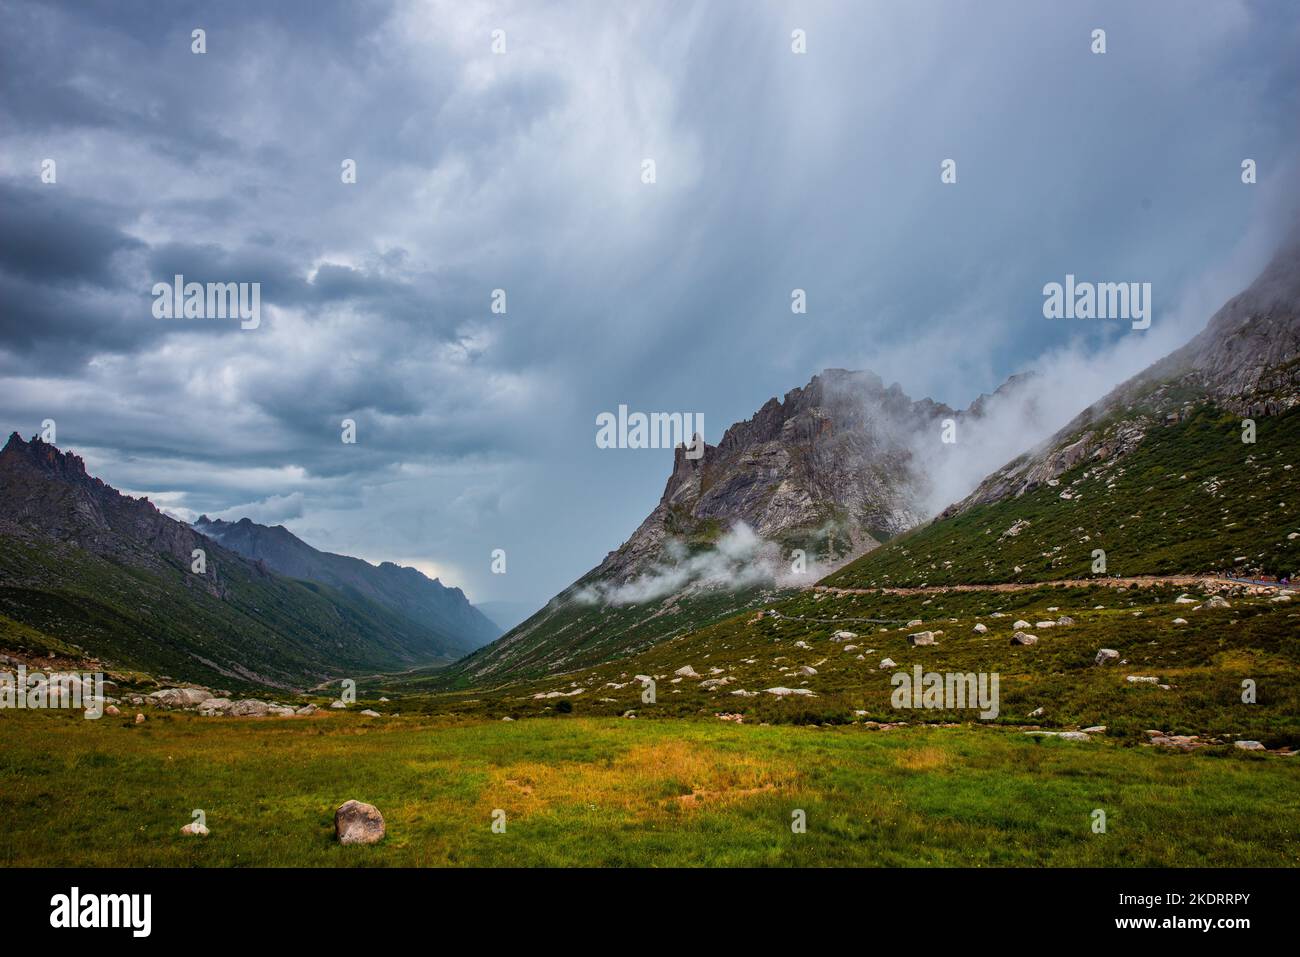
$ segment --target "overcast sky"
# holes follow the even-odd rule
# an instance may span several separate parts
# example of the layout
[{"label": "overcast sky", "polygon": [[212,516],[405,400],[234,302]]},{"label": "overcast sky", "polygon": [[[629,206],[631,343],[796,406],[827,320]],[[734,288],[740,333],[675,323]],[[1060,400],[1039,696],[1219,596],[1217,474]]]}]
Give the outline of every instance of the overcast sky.
[{"label": "overcast sky", "polygon": [[[1262,266],[1286,219],[1300,168],[1300,20],[1294,2],[1016,2],[662,3],[186,2],[0,3],[0,425],[30,437],[47,417],[97,475],[186,519],[201,513],[284,524],[316,547],[416,566],[483,599],[541,603],[621,544],[657,502],[671,468],[670,450],[597,450],[595,415],[618,408],[703,413],[708,441],[825,367],[870,368],[909,392],[961,407],[1026,367],[1045,371],[1078,408],[1191,335]],[[1044,320],[1042,286],[1066,277],[1153,283],[1153,327]],[[153,318],[151,287],[178,272],[191,281],[261,282],[262,324]],[[791,289],[807,289],[808,314],[791,314]],[[490,574],[492,549],[507,550],[507,575]],[[340,442],[341,419],[357,420],[357,444]],[[1242,159],[1256,159],[1259,183],[1241,183]],[[941,183],[940,163],[956,160],[957,183]],[[505,316],[489,309],[496,288],[507,290]],[[1095,28],[1106,30],[1106,53],[1090,52]],[[356,160],[356,183],[341,182],[343,160]],[[794,29],[806,31],[806,54],[791,51]],[[642,183],[643,159],[655,160],[656,183]],[[191,52],[197,28],[206,30],[206,54]],[[43,160],[55,160],[56,182],[42,182]]]}]

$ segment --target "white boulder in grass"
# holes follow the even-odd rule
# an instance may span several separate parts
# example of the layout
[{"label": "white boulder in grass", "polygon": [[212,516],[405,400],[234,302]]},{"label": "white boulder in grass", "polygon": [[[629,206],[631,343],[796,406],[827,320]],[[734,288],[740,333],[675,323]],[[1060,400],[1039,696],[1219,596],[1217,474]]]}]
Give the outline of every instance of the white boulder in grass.
[{"label": "white boulder in grass", "polygon": [[881,660],[878,666],[880,670],[885,670],[895,668],[897,667],[896,663],[889,657]]},{"label": "white boulder in grass", "polygon": [[383,839],[386,832],[386,826],[382,814],[375,806],[355,800],[348,800],[336,810],[335,819],[336,838],[342,845],[373,844]]},{"label": "white boulder in grass", "polygon": [[977,623],[972,630],[976,633],[983,634],[987,633],[988,629],[987,626],[981,623]]},{"label": "white boulder in grass", "polygon": [[264,717],[269,713],[270,705],[266,702],[255,699],[243,699],[232,704],[228,713],[235,717]]},{"label": "white boulder in grass", "polygon": [[1013,629],[1020,630],[1026,629],[1032,627],[1029,622],[1023,619],[1019,619],[1012,625]]},{"label": "white boulder in grass", "polygon": [[857,634],[850,631],[841,630],[834,633],[831,640],[836,642],[850,640],[857,638]]},{"label": "white boulder in grass", "polygon": [[675,675],[687,678],[696,678],[700,677],[693,667],[690,665],[685,665],[674,672]]},{"label": "white boulder in grass", "polygon": [[180,708],[192,708],[213,697],[209,690],[198,688],[169,688],[153,692],[148,696],[155,703],[165,707]]},{"label": "white boulder in grass", "polygon": [[909,643],[913,646],[930,646],[937,645],[935,638],[935,633],[931,631],[923,631],[908,636]]},{"label": "white boulder in grass", "polygon": [[1037,636],[1020,631],[1016,631],[1013,635],[1010,641],[1010,645],[1027,646],[1032,645],[1038,642]]},{"label": "white boulder in grass", "polygon": [[1104,648],[1098,651],[1094,661],[1096,666],[1102,666],[1113,663],[1119,659],[1119,654],[1116,650]]}]

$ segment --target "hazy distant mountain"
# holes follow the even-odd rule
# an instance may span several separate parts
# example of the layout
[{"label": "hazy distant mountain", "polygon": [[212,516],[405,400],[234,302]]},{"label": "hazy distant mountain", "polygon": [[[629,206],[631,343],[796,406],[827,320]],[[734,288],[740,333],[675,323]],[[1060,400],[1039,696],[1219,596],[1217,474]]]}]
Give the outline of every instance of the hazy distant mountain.
[{"label": "hazy distant mountain", "polygon": [[[250,560],[160,512],[147,498],[132,498],[87,474],[81,458],[34,438],[28,443],[14,433],[0,454],[0,643],[16,647],[81,650],[113,665],[215,683],[305,687],[327,678],[449,662],[464,652],[464,640],[409,619],[354,588],[333,587],[278,575],[264,562]],[[194,571],[194,551],[203,552],[203,571]]]},{"label": "hazy distant mountain", "polygon": [[445,586],[437,578],[432,580],[416,569],[385,562],[377,566],[358,558],[320,551],[299,539],[281,525],[267,527],[245,518],[233,523],[201,516],[192,527],[245,557],[262,562],[279,574],[324,584],[356,593],[381,604],[445,637],[449,646],[468,652],[497,638],[503,630],[469,602],[459,588]]}]

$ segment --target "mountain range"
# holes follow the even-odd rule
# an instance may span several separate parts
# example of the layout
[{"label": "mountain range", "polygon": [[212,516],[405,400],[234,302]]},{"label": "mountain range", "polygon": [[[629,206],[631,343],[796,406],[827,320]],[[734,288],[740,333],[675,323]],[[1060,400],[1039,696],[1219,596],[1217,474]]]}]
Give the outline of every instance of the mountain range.
[{"label": "mountain range", "polygon": [[29,443],[15,432],[0,453],[0,628],[8,645],[101,658],[119,668],[168,673],[194,680],[291,688],[364,671],[398,670],[453,661],[496,632],[459,592],[397,566],[359,567],[366,563],[314,551],[283,530],[260,529],[276,546],[251,559],[238,551],[262,535],[251,524],[233,526],[232,547],[162,513],[146,498],[126,496],[86,472],[83,459],[34,437]]},{"label": "mountain range", "polygon": [[[316,551],[283,528],[202,518],[189,527],[87,475],[79,457],[13,434],[0,456],[0,621],[8,640],[83,650],[122,663],[199,678],[291,686],[365,669],[396,672],[436,667],[436,688],[481,686],[551,675],[636,655],[743,611],[779,603],[815,583],[842,589],[1041,582],[1135,575],[1200,575],[1293,578],[1300,570],[1300,473],[1300,241],[1291,240],[1246,290],[1223,305],[1200,334],[1055,429],[1043,420],[1037,400],[1056,385],[1032,374],[1017,376],[963,410],[908,396],[873,373],[828,369],[732,427],[697,460],[678,448],[660,500],[626,542],[538,611],[492,642],[498,629],[457,590],[409,569]],[[189,570],[196,547],[208,554],[205,574]]]},{"label": "mountain range", "polygon": [[438,578],[430,579],[418,570],[387,561],[375,566],[359,558],[320,551],[303,542],[282,525],[268,527],[244,518],[231,523],[201,515],[192,525],[197,531],[244,557],[262,563],[280,575],[320,583],[373,601],[447,638],[453,644],[467,652],[500,636],[502,630],[470,603],[460,588],[444,586]]}]

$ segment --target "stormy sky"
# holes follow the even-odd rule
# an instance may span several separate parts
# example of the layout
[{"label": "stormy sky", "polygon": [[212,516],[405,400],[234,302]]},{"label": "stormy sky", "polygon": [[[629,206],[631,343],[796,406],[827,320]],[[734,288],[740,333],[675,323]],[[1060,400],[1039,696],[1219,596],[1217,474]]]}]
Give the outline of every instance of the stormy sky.
[{"label": "stormy sky", "polygon": [[[908,391],[962,408],[1018,371],[1039,369],[1073,412],[1190,336],[1262,267],[1292,213],[1300,155],[1300,20],[1293,2],[892,2],[526,3],[414,2],[0,2],[0,427],[30,437],[47,417],[101,478],[189,520],[200,513],[284,524],[316,547],[415,566],[484,600],[539,604],[618,547],[657,502],[671,467],[671,451],[595,448],[595,415],[618,408],[703,413],[708,440],[826,367],[871,369]],[[1153,284],[1153,326],[1044,320],[1042,286],[1066,276]],[[154,318],[151,288],[179,273],[189,281],[261,283],[262,324]],[[793,288],[807,290],[808,313],[791,313]],[[507,574],[489,572],[494,548],[507,551]],[[1241,183],[1242,159],[1257,161],[1258,183]],[[357,421],[357,443],[340,442],[342,419]],[[956,160],[957,182],[941,183],[943,160]],[[493,289],[506,290],[506,314],[491,311]],[[791,31],[804,30],[807,53],[793,53]],[[1106,53],[1090,51],[1097,28],[1106,30]],[[206,53],[192,53],[194,29],[205,30]],[[643,183],[643,160],[655,160],[655,183]]]}]

